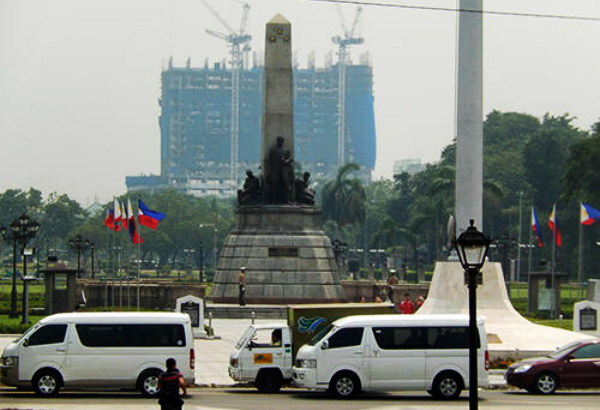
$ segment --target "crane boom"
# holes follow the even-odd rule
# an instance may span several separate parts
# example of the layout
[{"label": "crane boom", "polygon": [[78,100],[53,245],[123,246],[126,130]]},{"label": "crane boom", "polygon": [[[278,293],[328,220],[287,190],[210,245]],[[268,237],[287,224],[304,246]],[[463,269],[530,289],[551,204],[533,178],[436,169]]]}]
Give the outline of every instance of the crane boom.
[{"label": "crane boom", "polygon": [[231,34],[235,34],[235,32],[229,25],[220,15],[206,0],[200,0],[205,6],[221,23]]},{"label": "crane boom", "polygon": [[230,140],[231,149],[230,151],[229,178],[232,194],[236,190],[239,177],[239,150],[240,106],[240,84],[241,70],[244,64],[244,54],[250,50],[249,43],[253,37],[245,33],[247,24],[250,6],[248,2],[244,2],[238,1],[243,7],[241,20],[238,32],[234,31],[229,25],[208,2],[207,0],[200,0],[204,5],[221,23],[228,30],[229,34],[226,34],[207,29],[207,33],[221,39],[225,40],[230,47],[231,67],[231,97]]},{"label": "crane boom", "polygon": [[348,46],[358,44],[363,44],[364,38],[355,35],[361,17],[362,7],[357,7],[351,28],[348,30],[345,24],[344,18],[339,5],[337,7],[343,32],[341,36],[336,36],[332,37],[332,42],[338,45],[338,102],[337,106],[338,110],[337,161],[337,166],[342,166],[346,161],[346,82],[346,67],[349,63],[349,55]]}]

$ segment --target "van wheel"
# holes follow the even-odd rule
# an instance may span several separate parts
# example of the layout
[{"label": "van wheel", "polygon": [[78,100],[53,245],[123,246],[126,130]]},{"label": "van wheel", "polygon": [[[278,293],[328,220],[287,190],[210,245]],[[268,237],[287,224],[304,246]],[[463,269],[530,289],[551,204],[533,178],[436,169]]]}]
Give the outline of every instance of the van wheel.
[{"label": "van wheel", "polygon": [[59,393],[60,388],[62,384],[62,379],[60,375],[56,370],[50,369],[43,369],[38,371],[32,380],[32,384],[36,394],[40,396],[48,397],[55,396]]},{"label": "van wheel", "polygon": [[282,375],[279,371],[275,370],[263,370],[257,377],[255,384],[258,390],[263,393],[277,393],[280,389],[282,385],[283,381]]},{"label": "van wheel", "polygon": [[139,390],[144,396],[149,397],[155,397],[159,394],[160,390],[158,387],[158,379],[162,371],[158,369],[147,369],[139,376],[137,385]]},{"label": "van wheel", "polygon": [[440,399],[455,399],[459,397],[462,391],[463,387],[463,382],[460,376],[453,372],[447,372],[439,375],[435,378],[433,384],[431,393],[435,398]]},{"label": "van wheel", "polygon": [[344,399],[350,398],[361,391],[360,382],[358,378],[354,373],[350,372],[338,372],[331,380],[329,386],[328,392],[333,396],[337,398]]},{"label": "van wheel", "polygon": [[551,373],[543,373],[536,377],[534,386],[533,391],[539,394],[549,394],[554,393],[558,385],[557,377]]}]

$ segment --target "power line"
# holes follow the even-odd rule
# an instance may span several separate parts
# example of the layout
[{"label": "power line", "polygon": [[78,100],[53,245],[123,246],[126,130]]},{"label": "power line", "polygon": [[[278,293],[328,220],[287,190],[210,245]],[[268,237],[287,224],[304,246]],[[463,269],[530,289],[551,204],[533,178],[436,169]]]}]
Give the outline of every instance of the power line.
[{"label": "power line", "polygon": [[476,10],[455,8],[435,7],[425,6],[407,5],[395,3],[369,1],[347,0],[304,0],[306,1],[326,3],[334,3],[382,7],[421,10],[451,12],[455,13],[460,12],[479,14],[510,16],[555,19],[583,21],[600,22],[600,17],[582,16],[558,15],[552,14],[530,13],[509,12],[485,10]]}]

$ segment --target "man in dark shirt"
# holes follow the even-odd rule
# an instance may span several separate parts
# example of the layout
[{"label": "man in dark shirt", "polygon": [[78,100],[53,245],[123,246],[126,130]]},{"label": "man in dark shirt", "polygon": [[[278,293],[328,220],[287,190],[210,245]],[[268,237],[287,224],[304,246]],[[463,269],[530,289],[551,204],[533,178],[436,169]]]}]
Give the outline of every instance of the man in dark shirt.
[{"label": "man in dark shirt", "polygon": [[158,387],[160,390],[159,404],[161,405],[161,410],[181,410],[184,403],[180,395],[180,388],[185,397],[187,393],[187,388],[182,374],[177,367],[176,361],[173,357],[166,360],[167,370],[160,375],[158,381]]}]

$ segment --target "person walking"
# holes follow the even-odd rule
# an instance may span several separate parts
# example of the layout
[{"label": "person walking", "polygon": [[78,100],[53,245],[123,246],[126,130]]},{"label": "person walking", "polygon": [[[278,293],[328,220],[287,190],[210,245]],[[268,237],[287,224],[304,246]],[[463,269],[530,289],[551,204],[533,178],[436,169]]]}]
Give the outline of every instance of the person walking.
[{"label": "person walking", "polygon": [[183,399],[181,398],[180,389],[184,398],[187,394],[187,388],[182,374],[177,367],[176,359],[172,358],[168,358],[166,361],[167,370],[159,375],[157,387],[160,389],[158,404],[161,406],[161,410],[181,410],[184,403]]}]

